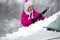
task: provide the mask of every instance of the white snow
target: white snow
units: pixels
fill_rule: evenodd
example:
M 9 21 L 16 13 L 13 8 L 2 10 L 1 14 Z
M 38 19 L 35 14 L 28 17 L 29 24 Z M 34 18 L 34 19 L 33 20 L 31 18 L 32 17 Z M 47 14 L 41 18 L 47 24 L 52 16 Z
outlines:
M 2 39 L 9 39 L 10 40 L 16 39 L 20 37 L 28 37 L 28 36 L 34 35 L 35 33 L 38 33 L 40 31 L 40 32 L 43 32 L 43 29 L 44 31 L 48 31 L 42 27 L 47 27 L 49 24 L 53 22 L 57 19 L 58 15 L 60 15 L 60 11 L 55 14 L 53 14 L 52 16 L 49 17 L 49 18 L 47 18 L 44 20 L 43 21 L 41 20 L 41 21 L 39 21 L 34 24 L 30 25 L 29 27 L 22 27 L 22 28 L 19 28 L 19 30 L 18 31 L 11 34 L 6 34 L 6 37 L 1 37 Z M 54 35 L 51 33 L 51 35 Z M 42 35 L 43 33 L 41 33 Z M 35 34 L 38 35 L 38 34 Z M 48 32 L 49 33 L 49 32 Z M 59 33 L 58 33 L 59 34 Z M 48 35 L 47 35 L 48 36 Z M 53 36 L 52 36 L 53 37 Z

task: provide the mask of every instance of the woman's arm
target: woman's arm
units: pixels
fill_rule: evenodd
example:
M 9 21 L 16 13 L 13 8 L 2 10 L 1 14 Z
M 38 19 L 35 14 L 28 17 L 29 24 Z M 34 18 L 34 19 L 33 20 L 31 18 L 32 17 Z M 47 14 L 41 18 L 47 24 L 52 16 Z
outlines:
M 34 19 L 42 20 L 46 19 L 45 18 L 44 14 L 48 11 L 49 7 L 47 7 L 44 11 L 38 14 L 38 16 Z
M 47 7 L 43 12 L 39 13 L 39 17 L 38 15 L 37 19 L 42 20 L 46 19 L 45 18 L 44 14 L 48 11 L 49 7 Z
M 26 26 L 30 26 L 28 25 L 32 24 L 31 19 L 28 19 L 27 15 L 23 13 L 22 12 L 21 19 L 21 24 L 26 27 Z

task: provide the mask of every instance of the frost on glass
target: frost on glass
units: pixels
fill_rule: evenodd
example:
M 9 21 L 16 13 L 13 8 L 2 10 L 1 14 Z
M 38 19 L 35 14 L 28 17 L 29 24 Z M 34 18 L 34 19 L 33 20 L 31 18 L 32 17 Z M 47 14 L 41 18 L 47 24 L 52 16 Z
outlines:
M 58 17 L 55 21 L 50 24 L 49 25 L 48 27 L 56 30 L 60 30 L 60 15 L 58 15 Z

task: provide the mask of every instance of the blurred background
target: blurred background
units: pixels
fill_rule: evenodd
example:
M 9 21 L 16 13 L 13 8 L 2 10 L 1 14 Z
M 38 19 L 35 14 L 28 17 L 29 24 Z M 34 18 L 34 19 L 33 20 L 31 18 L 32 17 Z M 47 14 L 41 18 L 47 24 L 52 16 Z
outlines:
M 5 36 L 5 34 L 15 32 L 19 29 L 17 28 L 21 28 L 20 20 L 20 16 L 22 11 L 24 8 L 24 4 L 23 0 L 22 1 L 20 0 L 0 0 L 0 37 Z M 47 12 L 46 16 L 47 18 L 52 15 L 59 11 L 60 9 L 60 0 L 30 0 L 33 2 L 35 9 L 39 11 L 40 12 L 41 12 L 49 6 L 50 8 L 51 9 Z

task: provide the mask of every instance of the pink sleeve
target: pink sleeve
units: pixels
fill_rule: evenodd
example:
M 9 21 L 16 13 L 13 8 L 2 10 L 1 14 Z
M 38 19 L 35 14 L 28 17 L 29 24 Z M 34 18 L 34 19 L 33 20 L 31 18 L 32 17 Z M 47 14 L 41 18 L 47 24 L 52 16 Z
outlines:
M 26 26 L 30 26 L 28 25 L 32 24 L 31 19 L 28 19 L 25 14 L 22 14 L 21 19 L 21 24 L 26 27 Z
M 25 0 L 26 3 L 28 0 Z
M 41 19 L 42 20 L 46 19 L 45 18 L 44 14 Z
M 29 26 L 31 24 L 31 20 L 30 19 L 26 20 L 23 19 L 22 21 L 22 25 L 25 26 Z

